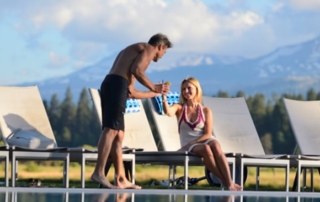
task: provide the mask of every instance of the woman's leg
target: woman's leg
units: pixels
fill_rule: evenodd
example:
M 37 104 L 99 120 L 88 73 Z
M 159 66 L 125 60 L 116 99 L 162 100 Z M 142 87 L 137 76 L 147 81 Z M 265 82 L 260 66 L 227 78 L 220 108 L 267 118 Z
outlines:
M 222 152 L 221 147 L 218 141 L 214 140 L 209 142 L 209 145 L 218 166 L 217 166 L 224 179 L 226 183 L 227 184 L 223 184 L 228 187 L 229 190 L 240 190 L 242 189 L 240 185 L 234 183 L 232 180 L 228 163 L 224 153 Z
M 224 178 L 218 167 L 216 163 L 215 158 L 209 145 L 205 144 L 199 144 L 201 145 L 196 145 L 192 150 L 192 152 L 199 156 L 203 158 L 203 161 L 207 169 L 219 178 L 222 183 L 223 184 L 227 183 L 224 179 Z

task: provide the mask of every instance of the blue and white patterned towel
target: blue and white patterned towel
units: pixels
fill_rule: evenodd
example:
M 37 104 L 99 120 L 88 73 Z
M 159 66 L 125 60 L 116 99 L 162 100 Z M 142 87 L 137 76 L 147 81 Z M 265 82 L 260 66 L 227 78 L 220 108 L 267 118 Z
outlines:
M 125 112 L 126 114 L 139 112 L 141 111 L 141 107 L 137 99 L 133 99 L 129 98 L 131 99 L 127 99 L 126 104 L 126 110 Z
M 169 92 L 167 95 L 167 101 L 169 106 L 170 106 L 176 103 L 180 103 L 179 102 L 180 93 L 178 92 Z M 162 101 L 162 96 L 158 96 L 158 97 L 153 98 L 153 103 L 157 112 L 161 115 L 164 115 Z
M 126 114 L 131 113 L 140 112 L 141 108 L 140 107 L 140 103 L 139 105 L 138 99 L 136 99 L 128 98 L 126 102 L 126 107 L 125 112 Z M 99 94 L 100 96 L 100 89 L 98 89 Z

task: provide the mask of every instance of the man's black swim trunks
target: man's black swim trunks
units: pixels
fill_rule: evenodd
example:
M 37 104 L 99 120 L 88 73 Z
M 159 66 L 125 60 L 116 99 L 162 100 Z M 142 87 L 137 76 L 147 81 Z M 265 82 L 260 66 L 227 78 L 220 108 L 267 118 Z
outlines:
M 107 75 L 101 85 L 100 90 L 101 103 L 102 113 L 102 129 L 105 127 L 117 130 L 120 130 L 124 131 L 124 113 L 125 115 L 126 102 L 128 94 L 128 81 L 124 78 L 118 75 L 111 74 Z

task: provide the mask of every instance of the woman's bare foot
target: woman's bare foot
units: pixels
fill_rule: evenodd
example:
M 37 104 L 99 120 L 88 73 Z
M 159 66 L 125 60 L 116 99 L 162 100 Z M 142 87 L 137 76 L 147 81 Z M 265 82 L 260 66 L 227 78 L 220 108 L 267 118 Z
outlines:
M 141 189 L 141 186 L 136 185 L 132 183 L 125 178 L 123 179 L 118 179 L 116 185 L 117 183 L 117 186 L 121 189 Z
M 98 183 L 102 185 L 103 188 L 114 189 L 118 189 L 119 187 L 113 185 L 103 176 L 99 176 L 98 174 L 94 173 L 91 176 L 91 180 Z
M 241 186 L 237 184 L 232 182 L 230 186 L 227 186 L 228 190 L 233 191 L 241 191 L 242 189 L 242 187 Z

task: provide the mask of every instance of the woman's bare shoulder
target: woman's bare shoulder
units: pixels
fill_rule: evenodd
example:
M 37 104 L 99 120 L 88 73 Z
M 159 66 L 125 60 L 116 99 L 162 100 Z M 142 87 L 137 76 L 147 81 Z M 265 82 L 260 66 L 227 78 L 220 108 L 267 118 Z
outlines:
M 183 105 L 179 103 L 174 103 L 176 104 L 172 104 L 171 107 L 175 108 L 178 112 L 179 111 L 182 109 Z
M 201 105 L 204 113 L 212 113 L 211 109 L 208 107 Z

